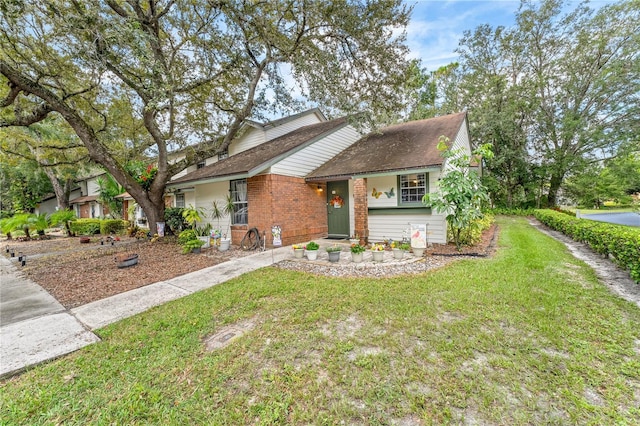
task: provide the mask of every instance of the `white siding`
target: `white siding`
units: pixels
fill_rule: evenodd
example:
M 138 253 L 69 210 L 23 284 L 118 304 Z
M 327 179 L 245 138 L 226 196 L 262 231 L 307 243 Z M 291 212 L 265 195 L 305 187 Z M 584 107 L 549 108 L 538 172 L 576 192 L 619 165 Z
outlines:
M 430 215 L 426 214 L 408 214 L 404 215 L 369 215 L 369 240 L 373 242 L 380 242 L 386 239 L 400 240 L 403 236 L 403 231 L 407 231 L 408 234 L 411 223 L 420 224 L 427 224 L 427 231 L 428 243 L 439 243 L 444 244 L 446 241 L 446 223 L 443 216 L 434 214 Z
M 301 127 L 322 122 L 322 121 L 318 115 L 314 113 L 306 114 L 302 116 L 272 128 L 266 130 L 266 142 L 288 133 Z
M 392 176 L 372 177 L 367 179 L 368 205 L 370 208 L 393 207 L 398 207 L 398 198 L 397 177 L 394 175 Z M 393 187 L 394 197 L 388 197 L 385 192 L 390 193 Z M 378 194 L 378 197 L 374 196 L 374 193 Z
M 452 145 L 452 150 L 461 150 L 467 155 L 471 155 L 470 143 L 469 136 L 466 125 L 466 121 L 464 121 L 458 132 L 454 141 Z M 448 163 L 445 163 L 444 168 L 448 172 L 451 168 Z
M 265 142 L 265 131 L 252 127 L 247 130 L 238 140 L 232 142 L 229 146 L 228 151 L 230 156 L 235 155 L 239 153 L 247 150 L 261 144 Z
M 351 126 L 346 126 L 334 132 L 305 148 L 289 156 L 271 167 L 271 173 L 288 176 L 303 177 L 310 173 L 318 167 L 323 164 L 354 143 L 360 138 L 360 134 Z
M 100 178 L 104 178 L 104 176 L 99 177 L 93 178 L 87 181 L 87 195 L 91 196 L 96 195 L 100 195 L 100 190 L 97 181 Z
M 221 219 L 219 225 L 217 220 L 211 218 L 212 204 L 215 199 L 222 204 L 229 193 L 229 182 L 227 181 L 197 185 L 195 187 L 195 191 L 190 194 L 194 194 L 196 200 L 195 207 L 204 210 L 203 220 L 197 225 L 200 226 L 209 223 L 216 229 L 220 225 L 222 233 L 227 233 L 228 231 L 229 222 L 231 218 L 227 216 Z

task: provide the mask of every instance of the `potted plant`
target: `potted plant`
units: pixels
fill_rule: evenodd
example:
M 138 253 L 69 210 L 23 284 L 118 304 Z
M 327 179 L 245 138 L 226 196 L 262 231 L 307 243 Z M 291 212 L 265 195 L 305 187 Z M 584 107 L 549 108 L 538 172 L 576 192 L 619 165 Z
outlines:
M 371 248 L 374 263 L 375 262 L 383 262 L 384 256 L 384 245 L 379 243 L 375 243 L 377 244 L 373 244 Z
M 359 244 L 360 242 L 360 238 L 358 234 L 356 233 L 354 233 L 349 239 L 349 241 L 351 245 L 355 244 Z
M 329 260 L 329 261 L 333 263 L 338 262 L 340 258 L 340 255 L 342 248 L 336 245 L 325 248 L 328 254 Z
M 183 254 L 186 254 L 190 252 L 195 253 L 200 253 L 201 249 L 201 248 L 204 244 L 205 243 L 201 240 L 196 238 L 196 239 L 189 240 L 185 243 L 183 245 Z
M 312 241 L 307 244 L 306 244 L 305 248 L 308 261 L 309 260 L 316 260 L 317 258 L 318 253 L 319 245 L 313 241 Z
M 304 255 L 305 246 L 301 244 L 294 244 L 292 246 L 294 253 L 294 257 L 298 259 L 302 259 Z
M 364 252 L 366 248 L 358 243 L 352 243 L 350 249 L 353 263 L 359 263 L 363 261 Z
M 210 246 L 210 238 L 211 228 L 212 228 L 210 224 L 207 224 L 203 226 L 199 226 L 195 228 L 196 235 L 199 240 L 203 241 L 203 248 L 209 248 Z
M 219 250 L 224 251 L 229 250 L 231 241 L 230 234 L 230 228 L 235 207 L 231 194 L 227 194 L 227 195 L 221 207 L 223 214 L 229 216 L 229 220 L 227 223 L 227 233 L 223 233 L 220 241 L 220 245 Z
M 196 208 L 191 205 L 184 209 L 182 213 L 183 217 L 192 229 L 196 230 L 196 222 L 201 221 L 204 214 L 203 210 L 200 208 Z
M 394 241 L 391 242 L 391 247 L 393 252 L 394 258 L 399 260 L 403 258 L 405 252 L 408 252 L 411 246 L 407 243 L 405 243 Z

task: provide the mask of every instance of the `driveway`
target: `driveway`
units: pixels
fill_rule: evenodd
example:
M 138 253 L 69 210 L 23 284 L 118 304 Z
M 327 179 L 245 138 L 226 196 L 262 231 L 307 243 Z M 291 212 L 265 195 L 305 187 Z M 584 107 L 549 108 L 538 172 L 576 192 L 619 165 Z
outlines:
M 631 212 L 625 213 L 606 213 L 588 214 L 584 214 L 579 217 L 586 219 L 597 221 L 606 222 L 614 224 L 631 226 L 640 227 L 640 214 L 635 213 Z

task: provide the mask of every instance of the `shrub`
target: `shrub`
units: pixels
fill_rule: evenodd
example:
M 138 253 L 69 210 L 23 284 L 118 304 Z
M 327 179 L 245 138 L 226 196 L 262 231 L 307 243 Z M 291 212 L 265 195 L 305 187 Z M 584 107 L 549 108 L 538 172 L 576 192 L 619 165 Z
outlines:
M 530 216 L 534 215 L 535 209 L 531 208 L 515 208 L 497 207 L 499 208 L 494 208 L 486 210 L 486 212 L 495 215 L 500 215 L 521 216 Z
M 482 218 L 475 219 L 464 229 L 459 232 L 459 240 L 460 246 L 470 246 L 479 242 L 481 238 L 483 231 L 489 228 L 494 223 L 494 216 L 490 214 L 485 213 Z M 448 228 L 448 241 L 455 241 L 454 236 L 452 233 L 452 229 Z
M 76 235 L 90 235 L 99 234 L 101 228 L 100 219 L 91 218 L 82 218 L 78 219 L 70 224 L 71 231 Z
M 189 241 L 193 240 L 197 240 L 196 232 L 192 229 L 186 229 L 179 234 L 178 238 L 178 242 L 180 245 L 184 245 Z
M 630 271 L 631 278 L 640 283 L 640 230 L 629 227 L 581 219 L 551 210 L 535 210 L 535 217 L 546 225 L 561 232 L 577 241 L 584 242 L 599 254 L 610 256 L 617 265 Z
M 102 235 L 119 234 L 128 227 L 128 222 L 123 220 L 117 219 L 103 219 L 100 224 L 100 232 Z
M 168 229 L 173 235 L 179 235 L 181 231 L 182 231 L 188 227 L 188 225 L 184 219 L 183 214 L 184 209 L 179 207 L 173 208 L 166 208 L 165 210 L 164 219 Z

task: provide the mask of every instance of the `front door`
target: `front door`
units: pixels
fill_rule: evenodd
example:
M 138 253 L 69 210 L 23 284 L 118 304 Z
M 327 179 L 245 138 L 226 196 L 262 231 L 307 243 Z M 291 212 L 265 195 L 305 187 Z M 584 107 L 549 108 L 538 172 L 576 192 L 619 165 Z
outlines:
M 348 181 L 327 182 L 328 229 L 328 236 L 334 238 L 347 238 L 349 235 L 349 204 Z

